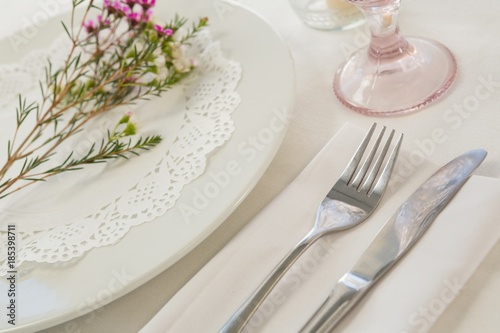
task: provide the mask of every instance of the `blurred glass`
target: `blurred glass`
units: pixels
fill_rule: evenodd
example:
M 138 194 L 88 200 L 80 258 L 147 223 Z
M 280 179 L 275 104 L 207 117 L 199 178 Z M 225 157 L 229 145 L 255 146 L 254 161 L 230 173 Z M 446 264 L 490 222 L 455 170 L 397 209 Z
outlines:
M 361 25 L 365 22 L 365 18 L 362 12 L 355 6 L 343 0 L 289 0 L 292 7 L 305 24 L 313 28 L 323 30 L 345 30 L 354 28 Z

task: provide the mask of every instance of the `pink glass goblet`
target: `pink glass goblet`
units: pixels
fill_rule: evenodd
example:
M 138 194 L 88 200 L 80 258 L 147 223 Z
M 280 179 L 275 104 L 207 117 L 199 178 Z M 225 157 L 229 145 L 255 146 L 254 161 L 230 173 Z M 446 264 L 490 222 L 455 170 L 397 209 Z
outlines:
M 371 31 L 371 40 L 369 46 L 353 54 L 337 71 L 334 81 L 334 91 L 339 100 L 348 107 L 363 114 L 383 116 L 401 114 L 418 110 L 439 98 L 447 91 L 456 76 L 457 70 L 456 60 L 448 48 L 437 42 L 429 39 L 416 37 L 406 37 L 400 36 L 397 18 L 400 0 L 347 0 L 358 7 L 365 15 Z

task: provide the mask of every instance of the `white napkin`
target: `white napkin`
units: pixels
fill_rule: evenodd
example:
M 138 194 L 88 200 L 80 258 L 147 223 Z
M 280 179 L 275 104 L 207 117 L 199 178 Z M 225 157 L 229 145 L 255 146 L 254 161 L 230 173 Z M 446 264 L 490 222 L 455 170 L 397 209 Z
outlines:
M 316 208 L 340 174 L 364 135 L 364 130 L 347 123 L 294 181 L 262 211 L 181 290 L 165 306 L 143 329 L 140 333 L 157 332 L 194 333 L 217 332 L 237 308 L 280 260 L 306 233 L 313 224 Z M 382 332 L 387 333 L 426 332 L 450 303 L 460 294 L 460 290 L 483 259 L 500 237 L 500 225 L 497 218 L 500 214 L 500 180 L 473 176 L 434 222 L 424 236 L 410 251 L 373 289 L 340 324 L 338 332 Z M 386 194 L 375 214 L 358 227 L 322 238 L 301 257 L 278 285 L 247 326 L 245 332 L 297 332 L 324 300 L 337 280 L 350 268 L 386 221 L 406 198 L 439 167 L 426 162 L 417 167 L 413 166 L 409 154 L 403 151 Z

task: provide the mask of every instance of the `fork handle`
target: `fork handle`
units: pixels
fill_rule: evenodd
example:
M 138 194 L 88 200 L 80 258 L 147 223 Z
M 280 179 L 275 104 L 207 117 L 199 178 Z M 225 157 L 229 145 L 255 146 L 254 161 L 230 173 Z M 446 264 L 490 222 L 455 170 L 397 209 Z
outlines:
M 285 273 L 300 256 L 304 252 L 319 238 L 317 234 L 311 233 L 306 236 L 298 243 L 294 247 L 281 261 L 258 287 L 253 293 L 239 308 L 219 331 L 219 333 L 240 333 L 253 315 Z

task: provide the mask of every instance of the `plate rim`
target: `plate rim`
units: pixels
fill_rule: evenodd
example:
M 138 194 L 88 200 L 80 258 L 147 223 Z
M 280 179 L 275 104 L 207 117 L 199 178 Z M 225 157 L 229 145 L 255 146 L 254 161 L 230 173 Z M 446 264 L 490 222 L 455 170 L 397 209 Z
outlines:
M 211 230 L 203 236 L 199 235 L 196 240 L 183 249 L 182 253 L 177 253 L 176 258 L 171 259 L 162 266 L 158 266 L 149 273 L 142 277 L 134 280 L 134 282 L 123 288 L 120 292 L 114 293 L 112 298 L 108 302 L 99 304 L 99 308 L 119 298 L 147 282 L 178 261 L 198 245 L 226 220 L 229 215 L 235 210 L 254 188 L 260 180 L 274 159 L 282 144 L 287 132 L 290 121 L 285 124 L 285 128 L 280 132 L 271 149 L 268 153 L 265 163 L 260 165 L 252 179 L 232 204 L 228 206 L 218 217 L 218 221 L 211 224 Z M 227 2 L 229 5 L 234 6 L 253 16 L 263 23 L 269 31 L 273 32 L 273 37 L 280 42 L 279 47 L 285 49 L 288 57 L 286 62 L 291 72 L 291 79 L 290 90 L 288 94 L 289 99 L 286 102 L 286 117 L 293 117 L 295 94 L 296 89 L 295 84 L 295 74 L 293 59 L 289 49 L 281 36 L 271 24 L 257 12 L 240 3 Z M 70 311 L 39 321 L 24 324 L 11 330 L 7 330 L 7 332 L 15 332 L 27 329 L 42 329 L 49 328 L 82 316 L 94 310 L 94 308 L 89 307 L 89 311 L 75 313 L 74 311 Z M 222 147 L 217 149 L 217 153 L 230 142 L 226 142 Z M 207 165 L 204 174 L 210 169 Z M 57 16 L 56 18 L 67 14 L 67 12 Z M 195 182 L 201 177 L 199 177 L 192 182 Z M 245 72 L 245 67 L 242 71 Z M 237 130 L 235 125 L 235 131 Z

